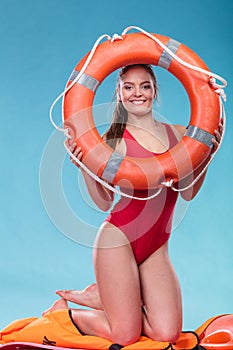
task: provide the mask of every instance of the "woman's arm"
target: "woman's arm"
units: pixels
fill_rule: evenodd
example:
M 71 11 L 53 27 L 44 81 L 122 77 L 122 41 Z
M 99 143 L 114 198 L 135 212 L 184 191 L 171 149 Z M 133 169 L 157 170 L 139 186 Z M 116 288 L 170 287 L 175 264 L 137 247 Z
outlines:
M 114 193 L 110 190 L 109 190 L 102 185 L 96 181 L 82 169 L 81 170 L 82 174 L 84 178 L 88 191 L 91 197 L 95 203 L 101 210 L 105 211 L 109 210 L 112 205 L 114 198 Z M 80 147 L 76 147 L 76 143 L 73 143 L 69 148 L 70 150 L 77 159 L 81 160 L 83 155 Z M 77 166 L 78 166 L 77 162 L 71 158 L 71 161 Z
M 197 194 L 202 186 L 203 183 L 206 176 L 207 170 L 206 170 L 196 183 L 188 189 L 180 192 L 183 199 L 184 199 L 187 201 L 191 201 Z M 184 179 L 179 182 L 179 188 L 184 188 L 190 184 L 200 173 L 206 165 L 209 160 L 210 157 L 208 157 L 192 174 L 188 176 Z
M 203 183 L 206 175 L 207 170 L 206 170 L 197 182 L 187 190 L 181 191 L 181 196 L 187 201 L 189 201 L 193 199 L 197 194 L 202 186 Z M 183 188 L 189 185 L 201 172 L 204 168 L 208 162 L 210 158 L 210 155 L 192 174 L 179 182 L 179 188 Z M 214 153 L 218 147 L 220 142 L 223 131 L 223 127 L 222 120 L 219 124 L 219 130 L 215 130 L 215 138 L 212 139 L 213 147 L 211 153 Z M 185 127 L 181 126 L 177 126 L 177 130 L 180 136 L 183 137 L 185 133 Z

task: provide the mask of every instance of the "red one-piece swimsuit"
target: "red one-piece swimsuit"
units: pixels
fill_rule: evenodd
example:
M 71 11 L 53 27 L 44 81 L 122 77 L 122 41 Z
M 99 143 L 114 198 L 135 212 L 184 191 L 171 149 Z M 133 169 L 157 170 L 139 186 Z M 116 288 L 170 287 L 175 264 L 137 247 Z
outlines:
M 170 236 L 172 228 L 172 220 L 175 206 L 177 199 L 177 192 L 172 191 L 170 188 L 164 188 L 159 194 L 158 196 L 148 200 L 140 200 L 123 197 L 118 201 L 105 221 L 109 222 L 121 230 L 128 239 L 131 245 L 137 264 L 140 264 L 167 242 Z M 159 154 L 150 152 L 137 142 L 126 128 L 123 135 L 126 145 L 126 155 L 131 157 L 146 158 L 155 156 Z M 122 188 L 121 190 L 136 197 L 147 197 L 156 192 L 158 190 L 132 190 Z M 167 132 L 169 143 L 169 149 L 179 142 L 171 128 L 168 124 L 164 124 Z

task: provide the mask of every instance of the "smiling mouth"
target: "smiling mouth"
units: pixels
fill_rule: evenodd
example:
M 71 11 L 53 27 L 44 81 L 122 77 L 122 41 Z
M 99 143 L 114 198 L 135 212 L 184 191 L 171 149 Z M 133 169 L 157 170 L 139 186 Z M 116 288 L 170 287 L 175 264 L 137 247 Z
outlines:
M 145 100 L 131 100 L 130 102 L 136 105 L 141 105 L 145 102 L 147 101 Z

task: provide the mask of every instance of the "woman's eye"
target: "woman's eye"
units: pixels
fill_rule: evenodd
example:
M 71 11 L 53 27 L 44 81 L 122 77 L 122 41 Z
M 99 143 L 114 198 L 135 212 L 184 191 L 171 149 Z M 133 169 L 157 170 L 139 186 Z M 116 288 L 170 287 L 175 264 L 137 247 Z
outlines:
M 125 85 L 124 88 L 127 90 L 131 90 L 132 88 L 132 86 Z
M 146 90 L 151 88 L 151 85 L 149 84 L 146 85 L 145 84 L 142 88 Z

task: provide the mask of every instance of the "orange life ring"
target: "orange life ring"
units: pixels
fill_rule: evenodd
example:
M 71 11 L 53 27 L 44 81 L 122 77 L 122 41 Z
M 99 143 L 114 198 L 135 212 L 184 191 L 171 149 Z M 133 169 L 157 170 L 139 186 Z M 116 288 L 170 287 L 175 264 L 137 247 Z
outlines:
M 64 125 L 69 128 L 70 135 L 82 149 L 83 155 L 83 163 L 94 173 L 105 180 L 117 185 L 139 189 L 156 188 L 160 186 L 163 181 L 173 179 L 175 183 L 189 175 L 209 156 L 214 132 L 218 127 L 220 115 L 220 105 L 219 98 L 209 82 L 209 77 L 205 74 L 186 67 L 173 58 L 151 38 L 141 33 L 131 33 L 123 35 L 123 39 L 114 41 L 109 40 L 100 44 L 81 78 L 71 88 L 65 95 L 63 103 L 64 113 Z M 176 146 L 164 153 L 155 157 L 143 159 L 119 155 L 103 141 L 96 128 L 92 113 L 92 106 L 97 86 L 111 73 L 122 66 L 141 63 L 161 66 L 176 76 L 183 85 L 189 97 L 191 110 L 190 123 L 186 134 Z M 206 65 L 199 56 L 186 46 L 166 36 L 152 34 L 180 58 L 190 64 L 209 71 Z M 67 88 L 84 65 L 88 55 L 86 55 L 75 68 L 67 84 Z

